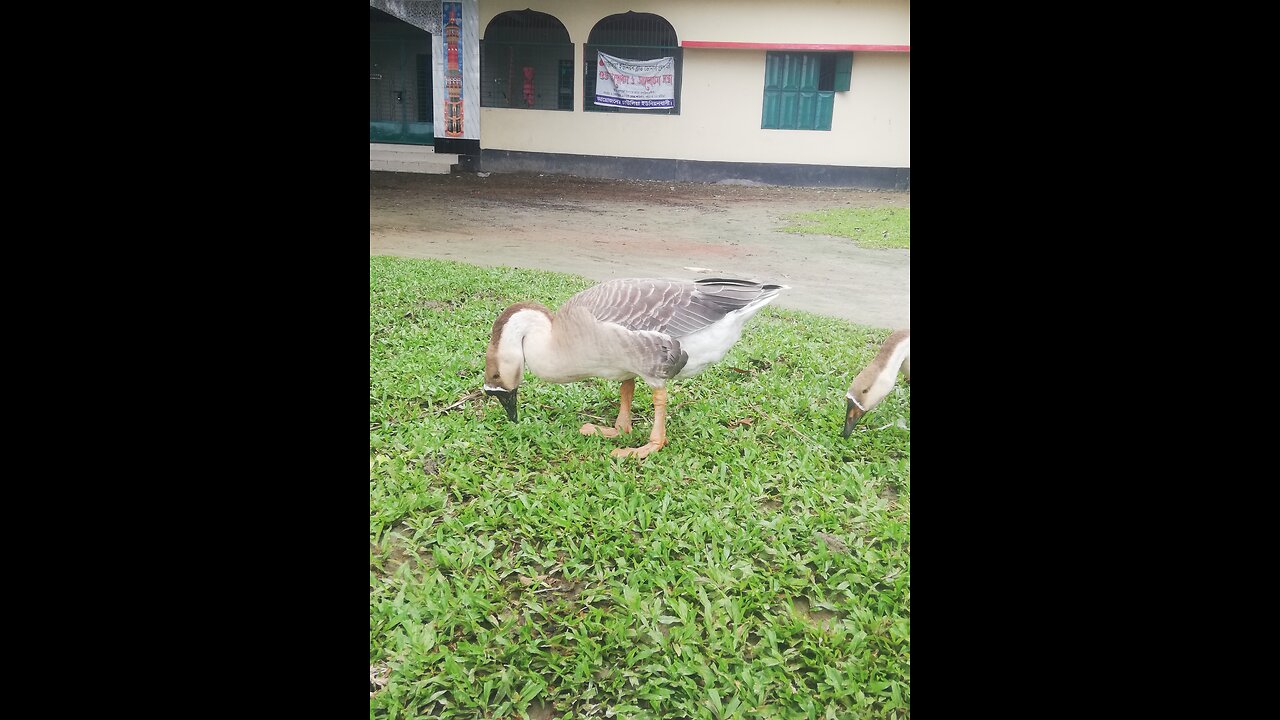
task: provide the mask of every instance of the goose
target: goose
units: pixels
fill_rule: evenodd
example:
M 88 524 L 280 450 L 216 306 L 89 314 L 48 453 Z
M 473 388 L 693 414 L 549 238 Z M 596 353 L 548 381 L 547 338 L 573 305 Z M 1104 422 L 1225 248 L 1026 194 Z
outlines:
M 499 399 L 512 423 L 517 420 L 517 394 L 525 369 L 544 381 L 560 384 L 596 377 L 621 382 L 621 399 L 617 420 L 611 428 L 585 423 L 579 432 L 611 438 L 632 431 L 631 406 L 637 376 L 653 390 L 654 420 L 648 443 L 639 447 L 614 449 L 611 456 L 643 458 L 666 445 L 667 381 L 694 376 L 722 358 L 740 338 L 744 324 L 788 286 L 728 278 L 708 278 L 691 281 L 645 278 L 608 280 L 572 296 L 555 313 L 535 302 L 518 302 L 506 308 L 494 322 L 486 354 L 484 392 Z
M 893 332 L 887 337 L 877 355 L 853 380 L 846 394 L 847 410 L 842 436 L 847 438 L 860 418 L 873 409 L 894 387 L 899 370 L 910 384 L 910 329 L 901 329 Z

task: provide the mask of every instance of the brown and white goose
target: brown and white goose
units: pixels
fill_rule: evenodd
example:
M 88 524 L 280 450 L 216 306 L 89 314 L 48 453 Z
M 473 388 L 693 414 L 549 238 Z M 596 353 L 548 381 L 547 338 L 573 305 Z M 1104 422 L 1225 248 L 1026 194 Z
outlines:
M 910 379 L 910 329 L 893 331 L 886 339 L 876 357 L 855 377 L 846 394 L 847 410 L 842 436 L 847 438 L 860 418 L 873 409 L 894 387 L 899 369 L 909 385 Z
M 652 388 L 655 420 L 647 445 L 613 450 L 614 457 L 633 455 L 642 458 L 668 444 L 665 429 L 668 380 L 693 376 L 721 359 L 740 338 L 744 324 L 787 287 L 738 279 L 710 278 L 693 281 L 657 279 L 621 279 L 604 282 L 572 296 L 554 313 L 537 303 L 523 302 L 508 307 L 495 321 L 486 355 L 484 392 L 499 398 L 512 422 L 517 420 L 516 397 L 525 367 L 538 378 L 553 383 L 570 383 L 594 376 L 622 382 L 619 418 L 611 428 L 585 424 L 579 432 L 613 437 L 631 431 L 631 403 L 637 376 Z

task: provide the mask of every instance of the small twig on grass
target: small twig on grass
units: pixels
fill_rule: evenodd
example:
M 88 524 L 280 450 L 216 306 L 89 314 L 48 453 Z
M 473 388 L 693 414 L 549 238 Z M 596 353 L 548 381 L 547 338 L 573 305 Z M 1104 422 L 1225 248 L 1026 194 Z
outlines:
M 904 418 L 900 417 L 894 421 L 875 429 L 878 431 L 893 427 L 897 427 L 905 430 L 909 430 L 904 421 Z
M 470 392 L 454 403 L 448 406 L 435 411 L 436 414 L 442 414 L 474 400 L 483 398 L 483 391 L 478 390 Z

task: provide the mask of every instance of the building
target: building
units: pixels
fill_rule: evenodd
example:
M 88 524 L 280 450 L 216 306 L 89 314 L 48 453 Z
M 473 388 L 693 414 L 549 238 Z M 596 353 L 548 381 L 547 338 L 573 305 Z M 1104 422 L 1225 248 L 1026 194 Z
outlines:
M 910 0 L 592 0 L 545 0 L 525 6 L 501 0 L 370 0 L 370 142 L 433 144 L 437 152 L 462 154 L 466 168 L 496 172 L 535 171 L 598 177 L 702 181 L 747 180 L 776 184 L 910 190 Z

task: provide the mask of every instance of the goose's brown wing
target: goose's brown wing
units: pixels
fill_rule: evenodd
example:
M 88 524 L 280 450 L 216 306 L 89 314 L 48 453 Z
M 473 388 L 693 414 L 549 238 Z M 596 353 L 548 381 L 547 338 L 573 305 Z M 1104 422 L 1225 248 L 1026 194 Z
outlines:
M 566 301 L 564 307 L 580 307 L 591 313 L 598 321 L 616 323 L 630 330 L 663 333 L 673 338 L 680 338 L 710 326 L 732 312 L 774 295 L 782 287 L 735 279 L 711 278 L 691 282 L 685 281 L 643 278 L 607 281 L 581 292 Z

